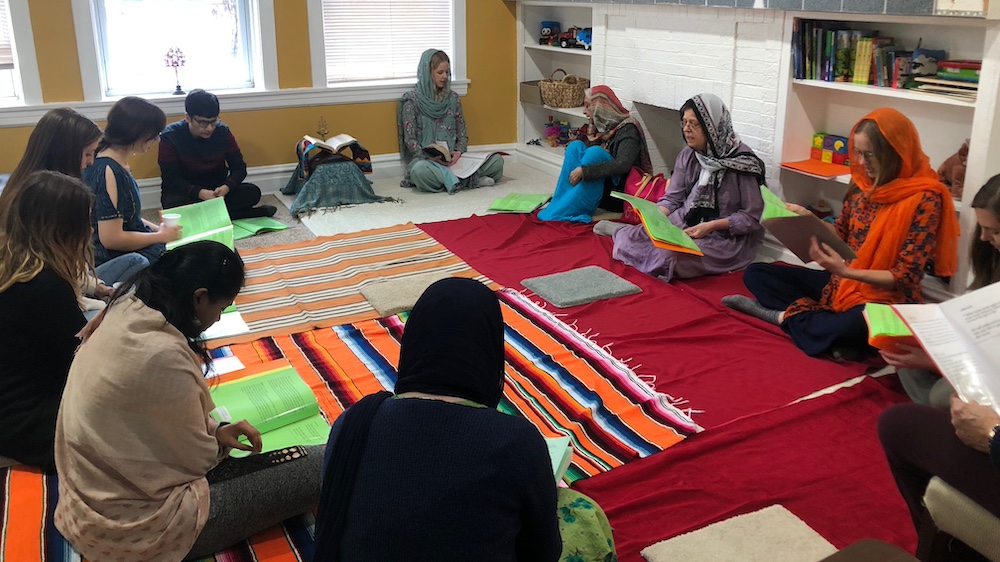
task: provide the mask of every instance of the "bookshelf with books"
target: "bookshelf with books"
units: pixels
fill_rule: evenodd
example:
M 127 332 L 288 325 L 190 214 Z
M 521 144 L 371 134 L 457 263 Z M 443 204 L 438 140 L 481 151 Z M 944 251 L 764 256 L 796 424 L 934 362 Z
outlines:
M 822 198 L 838 213 L 850 176 L 829 174 L 811 174 L 794 164 L 811 158 L 814 134 L 821 133 L 846 137 L 857 120 L 876 108 L 891 107 L 907 115 L 919 129 L 923 148 L 935 169 L 971 138 L 965 185 L 981 186 L 988 178 L 1000 172 L 1000 119 L 994 103 L 984 103 L 997 99 L 1000 57 L 1000 24 L 986 19 L 880 15 L 801 13 L 801 17 L 789 17 L 786 23 L 782 77 L 785 87 L 779 89 L 779 117 L 776 153 L 780 159 L 779 188 L 786 201 L 815 206 Z M 916 47 L 945 50 L 945 60 L 982 61 L 982 81 L 969 88 L 977 94 L 936 93 L 904 87 L 897 72 L 887 70 L 897 57 L 901 67 Z M 961 252 L 960 274 L 952 278 L 949 293 L 962 293 L 968 268 L 965 252 Z M 965 249 L 973 224 L 972 213 L 961 213 L 963 236 L 961 243 Z M 976 189 L 966 189 L 956 208 L 967 209 Z M 821 33 L 824 38 L 820 44 L 832 46 L 818 51 L 816 42 L 807 45 L 806 35 L 816 39 Z M 871 65 L 877 54 L 886 59 L 881 71 Z M 859 62 L 857 52 L 866 53 Z M 841 46 L 839 62 L 836 44 Z
M 542 29 L 549 27 L 545 22 L 555 22 L 559 24 L 558 32 L 565 35 L 571 28 L 586 29 L 592 27 L 593 9 L 591 5 L 568 2 L 517 1 L 517 16 L 518 74 L 521 85 L 518 107 L 518 132 L 519 156 L 532 165 L 558 173 L 565 147 L 552 147 L 545 141 L 545 130 L 550 116 L 554 121 L 567 123 L 570 128 L 578 128 L 587 122 L 582 107 L 557 108 L 542 104 L 537 92 L 532 93 L 533 86 L 524 87 L 524 83 L 531 83 L 550 77 L 558 69 L 562 69 L 568 74 L 589 79 L 591 75 L 592 50 L 579 43 L 565 47 L 560 46 L 558 36 L 548 44 L 542 44 Z M 526 144 L 538 138 L 541 144 Z M 561 78 L 562 74 L 556 72 L 555 79 Z

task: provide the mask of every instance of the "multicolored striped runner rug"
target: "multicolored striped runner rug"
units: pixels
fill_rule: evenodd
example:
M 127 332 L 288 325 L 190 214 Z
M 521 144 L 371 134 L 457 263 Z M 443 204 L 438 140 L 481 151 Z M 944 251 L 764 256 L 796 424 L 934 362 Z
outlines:
M 670 447 L 701 428 L 688 416 L 642 382 L 628 366 L 514 290 L 499 290 L 504 320 L 507 383 L 500 410 L 529 419 L 545 436 L 569 435 L 575 452 L 566 479 L 572 481 L 592 476 Z M 404 315 L 267 338 L 230 347 L 250 371 L 272 360 L 289 361 L 313 390 L 325 415 L 331 421 L 364 395 L 394 387 Z M 56 477 L 44 477 L 36 472 L 17 467 L 0 471 L 3 484 L 1 562 L 74 561 L 80 560 L 51 524 L 57 496 Z M 269 561 L 273 562 L 312 560 L 312 516 L 294 518 L 214 557 L 215 562 Z M 225 377 L 243 376 L 238 372 Z
M 360 293 L 360 288 L 369 282 L 403 278 L 434 272 L 480 280 L 495 289 L 497 285 L 474 270 L 435 240 L 411 224 L 319 238 L 299 243 L 240 252 L 247 269 L 247 283 L 236 299 L 238 309 L 250 328 L 249 334 L 212 342 L 212 346 L 251 341 L 262 337 L 293 333 L 376 318 L 378 314 Z

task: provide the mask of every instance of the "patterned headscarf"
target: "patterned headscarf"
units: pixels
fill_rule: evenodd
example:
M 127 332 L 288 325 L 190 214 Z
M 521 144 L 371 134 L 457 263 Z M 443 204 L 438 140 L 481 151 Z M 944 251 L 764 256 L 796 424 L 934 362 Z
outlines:
M 693 109 L 707 140 L 706 152 L 694 151 L 702 169 L 698 182 L 699 192 L 693 206 L 716 208 L 718 188 L 723 177 L 729 171 L 756 176 L 761 184 L 764 184 L 765 170 L 763 162 L 753 152 L 739 152 L 742 142 L 734 129 L 729 111 L 719 97 L 707 93 L 694 96 L 682 106 L 682 117 L 687 108 Z
M 443 52 L 438 49 L 428 49 L 422 54 L 417 71 L 417 81 L 414 89 L 404 94 L 397 108 L 397 130 L 400 153 L 406 167 L 415 156 L 404 142 L 404 127 L 413 125 L 404 122 L 403 110 L 405 101 L 413 100 L 418 109 L 416 126 L 420 133 L 419 143 L 423 146 L 429 145 L 440 139 L 435 138 L 438 122 L 442 122 L 453 131 L 457 126 L 455 120 L 459 103 L 457 95 L 452 95 L 450 73 L 443 89 L 439 92 L 433 81 L 433 69 L 430 62 L 436 53 Z M 448 145 L 453 148 L 452 141 Z
M 609 86 L 600 85 L 592 88 L 589 93 L 591 118 L 590 122 L 598 134 L 602 144 L 609 142 L 621 128 L 629 124 L 633 125 L 638 129 L 641 142 L 640 159 L 640 168 L 647 173 L 652 173 L 652 168 L 650 156 L 642 127 L 630 114 Z

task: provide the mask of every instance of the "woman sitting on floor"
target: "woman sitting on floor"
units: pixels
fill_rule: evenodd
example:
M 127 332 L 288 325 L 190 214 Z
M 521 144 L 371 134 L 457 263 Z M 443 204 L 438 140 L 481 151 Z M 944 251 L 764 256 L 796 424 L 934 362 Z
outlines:
M 610 87 L 602 85 L 591 88 L 585 97 L 584 112 L 589 119 L 588 128 L 589 134 L 586 140 L 575 140 L 566 147 L 563 164 L 551 202 L 537 214 L 539 219 L 589 223 L 598 206 L 609 211 L 622 211 L 623 200 L 611 197 L 611 191 L 624 191 L 624 182 L 633 166 L 651 174 L 652 167 L 646 141 L 641 127 L 622 104 Z
M 451 90 L 450 60 L 447 54 L 436 49 L 429 49 L 424 52 L 418 64 L 416 88 L 403 95 L 399 102 L 397 120 L 400 152 L 405 168 L 404 178 L 400 185 L 404 187 L 414 187 L 427 192 L 453 192 L 462 188 L 492 185 L 503 177 L 503 157 L 496 153 L 485 160 L 475 173 L 461 181 L 450 169 L 468 149 L 468 137 L 461 102 L 458 94 Z M 431 157 L 423 149 L 436 143 L 445 143 L 450 150 L 450 161 L 445 161 L 441 156 Z
M 992 178 L 976 193 L 971 204 L 976 216 L 976 228 L 970 249 L 971 264 L 974 277 L 969 289 L 975 290 L 1000 281 L 1000 174 Z M 909 396 L 916 403 L 946 410 L 950 409 L 953 390 L 948 381 L 941 376 L 936 366 L 921 347 L 898 344 L 897 349 L 890 351 L 881 350 L 880 353 L 887 363 L 895 367 L 901 383 Z
M 0 216 L 0 296 L 0 309 L 4 312 L 0 325 L 0 339 L 3 343 L 0 361 L 0 455 L 54 473 L 53 446 L 57 414 L 68 371 L 79 341 L 77 335 L 87 322 L 78 304 L 79 280 L 86 270 L 90 251 L 89 211 L 92 203 L 92 194 L 79 180 L 60 173 L 41 171 L 20 179 L 16 190 L 4 194 L 4 211 Z
M 115 257 L 132 252 L 139 253 L 152 263 L 163 253 L 166 243 L 181 238 L 180 227 L 152 223 L 142 218 L 138 186 L 128 166 L 128 159 L 133 155 L 146 153 L 157 139 L 166 122 L 165 113 L 154 104 L 142 98 L 129 96 L 116 101 L 109 111 L 104 137 L 98 147 L 98 154 L 93 164 L 84 170 L 83 179 L 94 191 L 95 201 L 92 218 L 95 264 L 100 265 Z
M 83 331 L 84 340 L 71 366 L 57 426 L 55 452 L 60 478 L 55 524 L 64 537 L 89 560 L 179 561 L 187 557 L 202 558 L 294 515 L 303 513 L 314 507 L 319 494 L 323 447 L 306 447 L 301 458 L 275 464 L 273 454 L 227 460 L 231 448 L 260 451 L 260 433 L 246 421 L 220 425 L 208 414 L 215 408 L 202 370 L 212 360 L 198 336 L 216 322 L 244 284 L 244 266 L 238 255 L 221 244 L 201 240 L 170 251 L 134 278 L 134 285 L 123 287 L 104 311 Z M 244 435 L 252 446 L 239 442 Z
M 922 150 L 916 128 L 909 119 L 895 109 L 883 108 L 872 112 L 856 124 L 849 139 L 851 182 L 844 200 L 843 211 L 832 228 L 858 255 L 850 264 L 828 246 L 814 241 L 809 254 L 824 270 L 815 270 L 777 264 L 751 264 L 744 272 L 743 281 L 757 300 L 737 295 L 723 298 L 725 305 L 781 326 L 799 348 L 812 356 L 832 352 L 835 358 L 855 359 L 871 351 L 867 343 L 868 330 L 862 314 L 865 303 L 922 303 L 921 282 L 929 260 L 936 275 L 944 277 L 954 274 L 957 262 L 958 223 L 949 190 L 943 185 Z M 803 215 L 811 211 L 790 203 L 788 209 Z
M 594 227 L 597 234 L 613 232 L 614 244 L 613 257 L 646 273 L 668 282 L 674 278 L 689 278 L 738 270 L 752 262 L 763 239 L 764 232 L 759 220 L 764 208 L 760 187 L 764 182 L 765 165 L 734 131 L 728 109 L 716 95 L 702 94 L 689 99 L 681 108 L 681 127 L 687 146 L 678 155 L 667 191 L 658 203 L 659 208 L 673 224 L 683 229 L 697 244 L 705 256 L 682 254 L 654 246 L 642 224 L 626 226 L 603 221 Z
M 33 172 L 40 170 L 56 171 L 80 179 L 83 169 L 93 164 L 97 146 L 102 137 L 102 132 L 94 122 L 70 108 L 58 108 L 49 111 L 38 121 L 30 136 L 23 156 L 11 175 L 5 188 L 0 194 L 0 216 L 4 213 L 7 205 L 25 179 Z M 87 318 L 91 318 L 104 307 L 104 299 L 109 298 L 113 291 L 111 287 L 116 283 L 124 281 L 148 265 L 148 260 L 140 254 L 130 253 L 108 260 L 97 267 L 94 275 L 86 274 L 82 280 L 81 306 Z M 86 209 L 86 214 L 88 222 L 91 210 Z
M 559 490 L 559 502 L 571 504 L 577 521 L 557 520 L 557 490 L 543 436 L 526 419 L 497 412 L 504 388 L 504 324 L 496 295 L 474 280 L 451 278 L 433 283 L 415 304 L 403 331 L 395 396 L 385 391 L 364 398 L 339 417 L 332 428 L 325 461 L 323 489 L 316 525 L 316 560 L 404 562 L 493 561 L 556 561 L 561 551 L 576 553 L 584 561 L 615 559 L 608 522 L 598 507 L 576 492 Z

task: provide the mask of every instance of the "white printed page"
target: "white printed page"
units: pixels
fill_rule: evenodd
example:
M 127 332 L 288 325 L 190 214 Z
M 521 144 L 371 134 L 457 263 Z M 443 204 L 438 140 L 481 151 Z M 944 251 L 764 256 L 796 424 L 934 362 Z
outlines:
M 1000 412 L 1000 404 L 997 399 L 1000 395 L 1000 350 L 996 347 L 1000 336 L 1000 285 L 972 292 L 942 304 L 908 305 L 892 305 L 914 333 L 928 354 L 962 399 L 991 406 Z M 980 292 L 990 288 L 995 289 L 989 294 Z
M 473 175 L 494 152 L 466 152 L 455 162 L 449 168 L 458 178 L 465 179 Z

